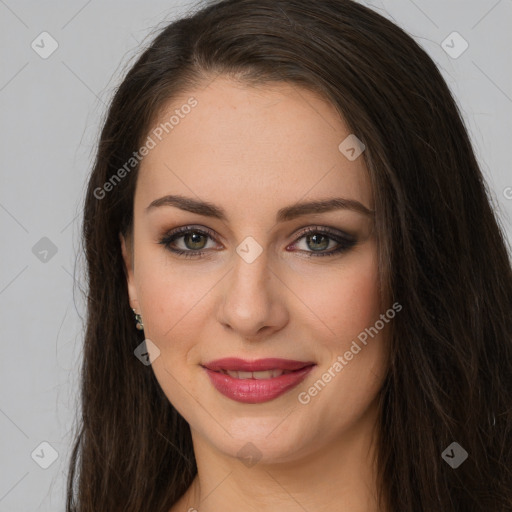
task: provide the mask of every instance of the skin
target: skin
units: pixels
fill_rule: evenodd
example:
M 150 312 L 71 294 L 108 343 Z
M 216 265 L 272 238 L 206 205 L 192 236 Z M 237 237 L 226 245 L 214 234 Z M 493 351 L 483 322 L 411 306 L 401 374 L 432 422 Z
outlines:
M 126 268 L 131 307 L 143 316 L 144 333 L 161 351 L 151 366 L 166 396 L 190 425 L 199 475 L 171 512 L 196 509 L 202 512 L 223 511 L 376 511 L 375 447 L 378 415 L 377 398 L 387 371 L 387 327 L 381 330 L 307 405 L 298 402 L 298 393 L 308 390 L 366 328 L 372 326 L 390 306 L 381 304 L 379 296 L 376 240 L 372 232 L 373 218 L 348 208 L 307 215 L 277 224 L 275 218 L 279 209 L 299 202 L 341 197 L 358 201 L 373 210 L 372 192 L 362 156 L 350 162 L 337 147 L 351 133 L 334 108 L 314 93 L 285 83 L 251 87 L 220 77 L 208 85 L 173 100 L 157 122 L 163 122 L 193 94 L 199 104 L 150 151 L 141 164 L 134 200 L 134 239 L 120 237 Z M 271 401 L 260 404 L 244 404 L 230 400 L 215 390 L 200 363 L 227 356 L 255 359 L 273 357 L 316 362 L 317 366 L 299 386 Z M 218 205 L 226 211 L 227 222 L 168 206 L 146 209 L 151 202 L 167 194 L 178 194 Z M 327 227 L 357 236 L 356 245 L 334 256 L 307 256 L 320 246 L 325 253 L 339 246 L 334 239 L 309 240 L 299 230 L 308 227 Z M 205 250 L 208 256 L 187 258 L 172 253 L 158 241 L 173 229 L 185 226 L 213 230 L 216 239 L 180 237 L 172 245 L 183 250 Z M 235 250 L 248 235 L 256 239 L 263 252 L 249 265 Z M 260 460 L 250 467 L 237 458 L 237 452 L 249 442 L 255 446 Z

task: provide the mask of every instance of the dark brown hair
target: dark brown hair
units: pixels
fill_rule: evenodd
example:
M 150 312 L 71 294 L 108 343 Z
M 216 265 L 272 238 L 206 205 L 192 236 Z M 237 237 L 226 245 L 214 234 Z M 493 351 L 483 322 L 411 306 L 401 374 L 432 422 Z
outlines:
M 395 512 L 459 511 L 500 512 L 512 511 L 512 272 L 507 248 L 457 105 L 435 64 L 412 38 L 384 17 L 351 0 L 227 0 L 212 4 L 167 26 L 143 52 L 116 91 L 105 120 L 84 204 L 83 240 L 87 266 L 88 307 L 81 379 L 82 404 L 68 480 L 67 512 L 167 512 L 190 485 L 197 471 L 189 426 L 168 401 L 149 366 L 142 365 L 133 353 L 144 337 L 134 328 L 118 234 L 131 234 L 137 166 L 100 199 L 97 193 L 140 147 L 157 115 L 172 98 L 205 84 L 220 74 L 256 87 L 282 81 L 314 91 L 330 102 L 366 146 L 363 156 L 372 182 L 383 296 L 404 306 L 392 325 L 389 372 L 380 394 L 380 440 L 378 462 L 382 505 Z M 453 470 L 440 455 L 455 440 L 470 454 L 459 468 Z

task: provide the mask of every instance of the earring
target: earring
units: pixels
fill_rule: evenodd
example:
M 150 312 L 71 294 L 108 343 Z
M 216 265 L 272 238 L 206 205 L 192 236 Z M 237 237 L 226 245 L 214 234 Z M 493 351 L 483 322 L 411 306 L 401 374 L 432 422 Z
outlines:
M 144 328 L 141 315 L 136 313 L 136 311 L 137 310 L 133 309 L 132 310 L 135 315 L 136 323 L 136 328 L 139 330 L 143 330 Z

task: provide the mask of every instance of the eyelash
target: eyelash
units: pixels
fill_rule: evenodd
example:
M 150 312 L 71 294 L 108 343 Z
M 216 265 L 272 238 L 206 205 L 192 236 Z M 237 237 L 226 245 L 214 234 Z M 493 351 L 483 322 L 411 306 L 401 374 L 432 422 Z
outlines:
M 356 244 L 357 240 L 344 237 L 327 228 L 317 226 L 315 227 L 310 227 L 301 232 L 294 244 L 309 234 L 319 234 L 328 235 L 327 238 L 335 241 L 341 246 L 336 249 L 324 252 L 305 251 L 308 257 L 317 257 L 332 256 L 343 253 L 351 248 Z M 189 233 L 194 233 L 209 237 L 215 241 L 214 233 L 208 229 L 198 229 L 191 226 L 185 226 L 169 233 L 157 242 L 165 247 L 165 248 L 173 253 L 186 258 L 203 257 L 207 251 L 203 250 L 199 251 L 189 250 L 184 250 L 171 248 L 171 243 Z

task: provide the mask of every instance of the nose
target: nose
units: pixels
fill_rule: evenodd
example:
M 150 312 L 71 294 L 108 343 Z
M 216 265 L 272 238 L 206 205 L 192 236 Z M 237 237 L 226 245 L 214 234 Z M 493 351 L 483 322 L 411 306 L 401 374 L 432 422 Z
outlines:
M 260 256 L 250 263 L 240 257 L 236 256 L 234 266 L 226 278 L 226 284 L 224 290 L 224 299 L 219 307 L 217 319 L 226 329 L 231 330 L 244 339 L 255 341 L 268 336 L 284 327 L 289 320 L 289 314 L 286 304 L 287 287 L 269 266 L 265 251 Z

